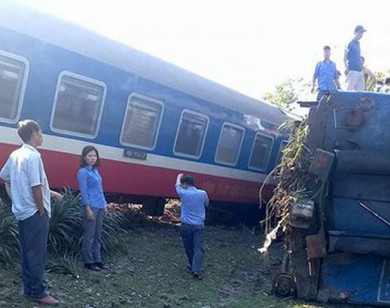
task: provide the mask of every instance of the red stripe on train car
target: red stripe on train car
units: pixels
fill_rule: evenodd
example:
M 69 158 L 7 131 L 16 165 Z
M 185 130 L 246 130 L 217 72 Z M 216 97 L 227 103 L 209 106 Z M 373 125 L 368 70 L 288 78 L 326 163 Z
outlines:
M 115 193 L 131 195 L 148 196 L 176 197 L 174 186 L 177 174 L 184 170 L 176 170 L 159 167 L 141 165 L 104 159 L 99 170 L 103 178 L 104 191 L 111 193 Z M 196 178 L 196 186 L 205 190 L 209 193 L 210 200 L 217 201 L 258 204 L 261 183 L 258 183 L 211 175 L 189 172 Z M 79 155 L 65 153 L 48 150 L 40 150 L 44 163 L 49 182 L 52 188 L 57 188 L 68 187 L 73 189 L 77 189 L 77 185 L 76 174 L 79 167 Z M 8 144 L 1 144 L 0 159 L 1 165 L 5 162 L 8 156 L 16 147 Z M 264 195 L 269 198 L 273 188 L 268 185 Z

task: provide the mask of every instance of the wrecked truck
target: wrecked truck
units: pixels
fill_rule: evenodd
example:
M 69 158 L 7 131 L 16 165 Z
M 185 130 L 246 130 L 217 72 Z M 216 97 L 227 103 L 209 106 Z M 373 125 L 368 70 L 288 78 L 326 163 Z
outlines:
M 305 184 L 312 193 L 309 197 L 299 199 L 290 207 L 288 229 L 286 237 L 286 252 L 281 273 L 276 276 L 273 282 L 273 290 L 279 296 L 295 296 L 302 299 L 324 302 L 337 302 L 378 306 L 390 306 L 390 95 L 365 92 L 339 92 L 329 96 L 325 96 L 318 102 L 301 102 L 302 106 L 310 108 L 307 120 L 307 133 L 304 146 L 311 155 L 308 171 L 312 179 Z

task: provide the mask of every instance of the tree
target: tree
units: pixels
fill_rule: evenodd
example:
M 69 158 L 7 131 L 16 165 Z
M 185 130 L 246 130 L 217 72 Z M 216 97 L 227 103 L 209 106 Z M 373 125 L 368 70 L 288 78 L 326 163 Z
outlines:
M 281 83 L 275 86 L 274 90 L 264 94 L 263 99 L 269 102 L 279 106 L 289 111 L 292 111 L 297 108 L 296 102 L 299 98 L 307 96 L 308 93 L 310 93 L 310 82 L 306 81 L 302 78 L 292 79 L 293 78 L 288 78 Z

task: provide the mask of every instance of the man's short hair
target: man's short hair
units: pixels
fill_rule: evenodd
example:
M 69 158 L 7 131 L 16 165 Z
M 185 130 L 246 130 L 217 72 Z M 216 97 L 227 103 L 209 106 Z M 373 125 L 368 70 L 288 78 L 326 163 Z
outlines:
M 17 122 L 19 123 L 18 124 L 18 131 L 17 131 L 19 136 L 23 141 L 25 143 L 31 140 L 31 138 L 34 132 L 36 132 L 38 133 L 41 129 L 38 123 L 32 120 L 28 119 Z
M 186 176 L 188 175 L 184 176 L 183 176 L 181 180 L 181 184 L 186 184 L 190 186 L 194 186 L 195 182 L 195 179 L 191 176 Z
M 323 47 L 323 49 L 324 51 L 329 50 L 331 50 L 330 46 L 326 45 Z

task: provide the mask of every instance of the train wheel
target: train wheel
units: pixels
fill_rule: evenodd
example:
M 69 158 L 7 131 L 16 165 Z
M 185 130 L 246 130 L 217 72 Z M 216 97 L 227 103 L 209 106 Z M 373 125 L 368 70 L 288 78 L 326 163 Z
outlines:
M 295 297 L 296 295 L 296 283 L 294 278 L 292 275 L 285 273 L 280 273 L 274 277 L 272 285 L 272 292 L 274 295 L 286 298 L 287 297 Z
M 143 206 L 142 207 L 142 211 L 146 214 L 152 216 L 159 216 L 163 215 L 165 206 L 165 198 L 150 198 L 152 199 L 147 199 L 142 202 Z

